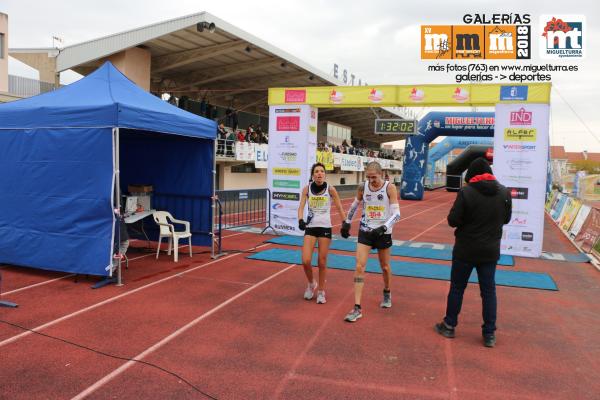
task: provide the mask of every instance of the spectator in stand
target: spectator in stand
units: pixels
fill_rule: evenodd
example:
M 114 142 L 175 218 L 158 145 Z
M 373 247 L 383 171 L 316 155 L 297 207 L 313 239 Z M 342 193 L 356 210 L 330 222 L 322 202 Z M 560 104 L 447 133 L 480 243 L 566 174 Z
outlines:
M 233 150 L 233 145 L 236 140 L 236 134 L 233 132 L 235 131 L 231 131 L 227 137 L 226 144 L 227 152 L 227 156 L 232 156 L 234 155 Z
M 246 141 L 245 140 L 245 136 L 243 131 L 239 130 L 238 129 L 237 136 L 237 141 L 242 142 Z
M 245 141 L 250 142 L 250 138 L 253 131 L 251 125 L 247 127 L 244 136 L 245 134 Z
M 218 127 L 218 145 L 217 154 L 219 155 L 223 155 L 224 153 L 224 146 L 227 135 L 227 133 L 224 127 L 224 123 L 220 123 Z

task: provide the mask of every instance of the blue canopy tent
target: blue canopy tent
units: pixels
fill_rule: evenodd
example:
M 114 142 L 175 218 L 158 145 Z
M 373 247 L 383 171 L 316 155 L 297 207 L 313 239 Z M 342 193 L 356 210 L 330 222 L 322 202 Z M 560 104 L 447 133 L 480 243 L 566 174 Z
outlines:
M 170 211 L 176 218 L 190 221 L 195 245 L 207 245 L 211 243 L 214 154 L 216 123 L 174 107 L 138 87 L 108 62 L 92 74 L 66 87 L 38 96 L 0 105 L 0 241 L 0 263 L 4 263 L 58 271 L 105 276 L 112 274 L 111 261 L 115 227 L 114 209 L 119 203 L 120 192 L 131 183 L 151 183 L 154 187 L 154 208 Z

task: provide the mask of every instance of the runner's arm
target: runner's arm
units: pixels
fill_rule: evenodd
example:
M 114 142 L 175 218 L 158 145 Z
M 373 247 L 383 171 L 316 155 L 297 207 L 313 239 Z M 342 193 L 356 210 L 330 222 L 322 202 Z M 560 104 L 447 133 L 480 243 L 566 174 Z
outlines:
M 401 216 L 399 207 L 397 190 L 395 186 L 391 184 L 388 184 L 387 189 L 387 193 L 390 200 L 390 210 L 391 214 L 387 221 L 384 224 L 386 228 L 386 231 L 389 231 L 395 223 L 399 221 Z
M 344 222 L 351 224 L 353 218 L 355 214 L 359 204 L 362 201 L 363 197 L 363 192 L 364 190 L 362 186 L 359 186 L 356 197 L 351 205 L 346 218 Z
M 305 186 L 302 191 L 302 194 L 301 194 L 299 207 L 297 213 L 298 217 L 298 221 L 299 220 L 303 219 L 305 204 L 306 206 L 306 202 L 308 190 L 308 186 Z

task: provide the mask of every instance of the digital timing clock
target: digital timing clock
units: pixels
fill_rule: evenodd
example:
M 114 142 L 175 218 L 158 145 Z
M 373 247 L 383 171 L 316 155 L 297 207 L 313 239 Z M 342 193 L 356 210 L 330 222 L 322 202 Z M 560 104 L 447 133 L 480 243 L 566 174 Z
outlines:
M 403 134 L 412 135 L 416 134 L 417 130 L 417 120 L 397 119 L 376 119 L 375 122 L 374 134 Z

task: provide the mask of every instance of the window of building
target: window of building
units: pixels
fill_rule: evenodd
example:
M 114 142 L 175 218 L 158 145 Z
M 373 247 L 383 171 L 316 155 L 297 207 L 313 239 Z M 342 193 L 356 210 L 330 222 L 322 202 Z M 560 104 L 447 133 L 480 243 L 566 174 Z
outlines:
M 5 40 L 5 35 L 4 33 L 0 33 L 0 59 L 2 59 L 4 58 Z
M 234 173 L 255 173 L 260 172 L 255 168 L 255 164 L 253 163 L 247 163 L 243 164 L 234 166 L 231 167 L 231 172 Z

